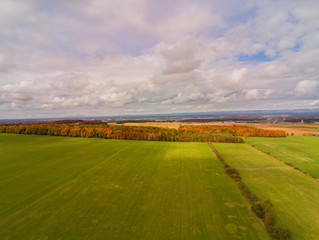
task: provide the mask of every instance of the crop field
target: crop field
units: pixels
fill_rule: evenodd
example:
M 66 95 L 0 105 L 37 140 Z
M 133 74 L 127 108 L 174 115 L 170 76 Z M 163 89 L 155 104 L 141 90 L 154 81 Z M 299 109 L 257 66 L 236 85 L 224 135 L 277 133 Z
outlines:
M 0 239 L 204 239 L 269 239 L 266 231 L 232 181 L 225 173 L 216 157 L 206 143 L 187 143 L 132 141 L 24 135 L 0 134 Z
M 232 144 L 230 143 L 225 145 L 218 143 L 213 144 L 216 148 L 222 155 L 230 166 L 236 168 L 240 168 L 271 167 L 284 167 L 288 166 L 268 155 L 251 147 L 250 145 L 246 144 Z
M 259 148 L 268 152 L 274 156 L 286 162 L 290 163 L 307 172 L 313 176 L 319 178 L 319 137 L 307 136 L 292 136 L 294 137 L 280 138 L 249 138 L 245 139 L 246 142 L 251 144 Z
M 277 160 L 273 159 L 268 155 L 262 153 L 246 144 L 235 144 L 214 143 L 215 148 L 219 151 L 230 166 L 237 168 L 243 180 L 254 194 L 263 202 L 269 200 L 273 203 L 275 210 L 278 223 L 282 226 L 290 229 L 292 234 L 292 239 L 318 239 L 319 233 L 319 181 L 296 170 L 288 167 Z M 273 162 L 278 161 L 278 163 Z

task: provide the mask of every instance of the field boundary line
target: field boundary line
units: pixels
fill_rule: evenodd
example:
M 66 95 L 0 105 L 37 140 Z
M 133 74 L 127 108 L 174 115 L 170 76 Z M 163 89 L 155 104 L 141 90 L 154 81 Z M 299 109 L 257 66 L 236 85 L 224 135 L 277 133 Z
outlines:
M 283 160 L 273 155 L 269 152 L 259 148 L 254 145 L 250 144 L 247 145 L 249 145 L 253 148 L 257 149 L 259 151 L 264 152 L 262 153 L 266 154 L 275 159 L 296 170 L 314 179 L 319 181 L 319 178 L 318 178 L 303 170 L 294 165 Z
M 252 170 L 257 169 L 255 170 L 262 169 L 292 169 L 294 168 L 290 166 L 284 167 L 280 167 L 276 166 L 278 167 L 237 167 L 234 169 L 245 169 L 250 170 L 250 169 Z
M 92 170 L 103 164 L 106 161 L 112 158 L 120 153 L 126 149 L 134 143 L 132 143 L 114 153 L 99 163 L 87 169 L 77 176 L 75 177 L 71 180 L 65 183 L 54 189 L 48 193 L 37 199 L 29 204 L 28 205 L 12 214 L 1 221 L 0 220 L 0 225 L 6 224 L 6 223 L 19 214 L 27 209 L 28 209 L 40 201 L 53 194 L 57 192 L 66 186 L 77 180 Z

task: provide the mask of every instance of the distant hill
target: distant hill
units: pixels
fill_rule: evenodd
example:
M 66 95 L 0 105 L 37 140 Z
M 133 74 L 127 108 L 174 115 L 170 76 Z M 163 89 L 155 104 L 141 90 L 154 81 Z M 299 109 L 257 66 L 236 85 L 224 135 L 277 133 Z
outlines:
M 319 108 L 314 109 L 294 109 L 290 110 L 286 109 L 278 110 L 256 110 L 234 111 L 225 111 L 203 112 L 181 113 L 171 113 L 151 114 L 129 115 L 122 115 L 100 116 L 80 116 L 49 118 L 40 118 L 18 119 L 0 119 L 0 122 L 49 122 L 65 120 L 94 120 L 106 119 L 116 121 L 123 119 L 145 119 L 168 118 L 204 118 L 225 117 L 229 118 L 241 116 L 241 117 L 246 116 L 246 117 L 253 116 L 285 116 L 283 115 L 291 116 L 304 117 L 313 118 L 311 117 L 319 118 Z

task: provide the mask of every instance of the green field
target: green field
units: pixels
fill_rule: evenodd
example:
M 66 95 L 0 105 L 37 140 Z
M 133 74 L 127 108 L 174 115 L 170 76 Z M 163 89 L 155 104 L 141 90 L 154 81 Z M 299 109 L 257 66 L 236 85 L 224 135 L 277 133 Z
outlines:
M 280 159 L 286 162 L 290 163 L 307 172 L 313 176 L 319 178 L 319 137 L 309 136 L 293 136 L 295 137 L 279 138 L 249 138 L 245 139 L 246 142 L 266 151 Z
M 287 168 L 287 166 L 266 154 L 263 154 L 258 150 L 246 144 L 232 144 L 214 143 L 215 148 L 219 151 L 230 166 L 237 168 L 243 180 L 254 194 L 263 202 L 270 199 L 275 208 L 277 221 L 282 226 L 290 229 L 292 234 L 292 238 L 297 240 L 302 239 L 319 239 L 319 181 L 292 168 Z
M 218 147 L 222 147 L 222 155 L 230 166 L 236 168 L 241 167 L 239 168 L 253 167 L 251 168 L 258 167 L 287 167 L 283 163 L 264 153 L 253 148 L 247 144 L 226 144 L 226 145 L 218 143 L 213 143 L 219 152 L 220 148 Z M 258 161 L 255 160 L 258 159 Z
M 287 124 L 277 124 L 280 126 L 287 126 L 297 128 L 302 128 L 315 129 L 319 129 L 319 127 L 311 126 L 303 126 L 299 125 Z
M 206 143 L 182 143 L 127 141 L 41 136 L 35 136 L 0 134 L 0 239 L 145 239 L 269 239 L 261 223 L 252 212 L 248 204 L 229 177 L 225 173 L 219 162 Z

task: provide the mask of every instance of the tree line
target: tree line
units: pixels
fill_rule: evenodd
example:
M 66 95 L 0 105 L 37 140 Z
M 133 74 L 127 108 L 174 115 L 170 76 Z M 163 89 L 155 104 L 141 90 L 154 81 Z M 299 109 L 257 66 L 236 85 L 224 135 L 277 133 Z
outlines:
M 215 135 L 222 134 L 235 136 L 250 137 L 286 137 L 286 132 L 281 130 L 271 130 L 259 129 L 251 127 L 237 126 L 226 126 L 206 125 L 182 125 L 179 130 L 180 132 L 195 133 L 211 133 Z
M 139 140 L 156 141 L 170 141 L 193 142 L 219 142 L 242 143 L 245 141 L 240 137 L 254 136 L 269 137 L 282 137 L 286 136 L 285 132 L 279 131 L 264 130 L 245 127 L 229 126 L 202 125 L 196 126 L 190 125 L 182 126 L 178 129 L 165 128 L 161 127 L 127 126 L 119 125 L 112 125 L 105 123 L 101 124 L 101 123 L 90 122 L 90 124 L 83 122 L 66 124 L 62 123 L 35 123 L 13 124 L 4 124 L 0 125 L 0 133 L 28 134 L 33 135 L 69 136 L 74 137 L 96 138 L 113 139 Z

